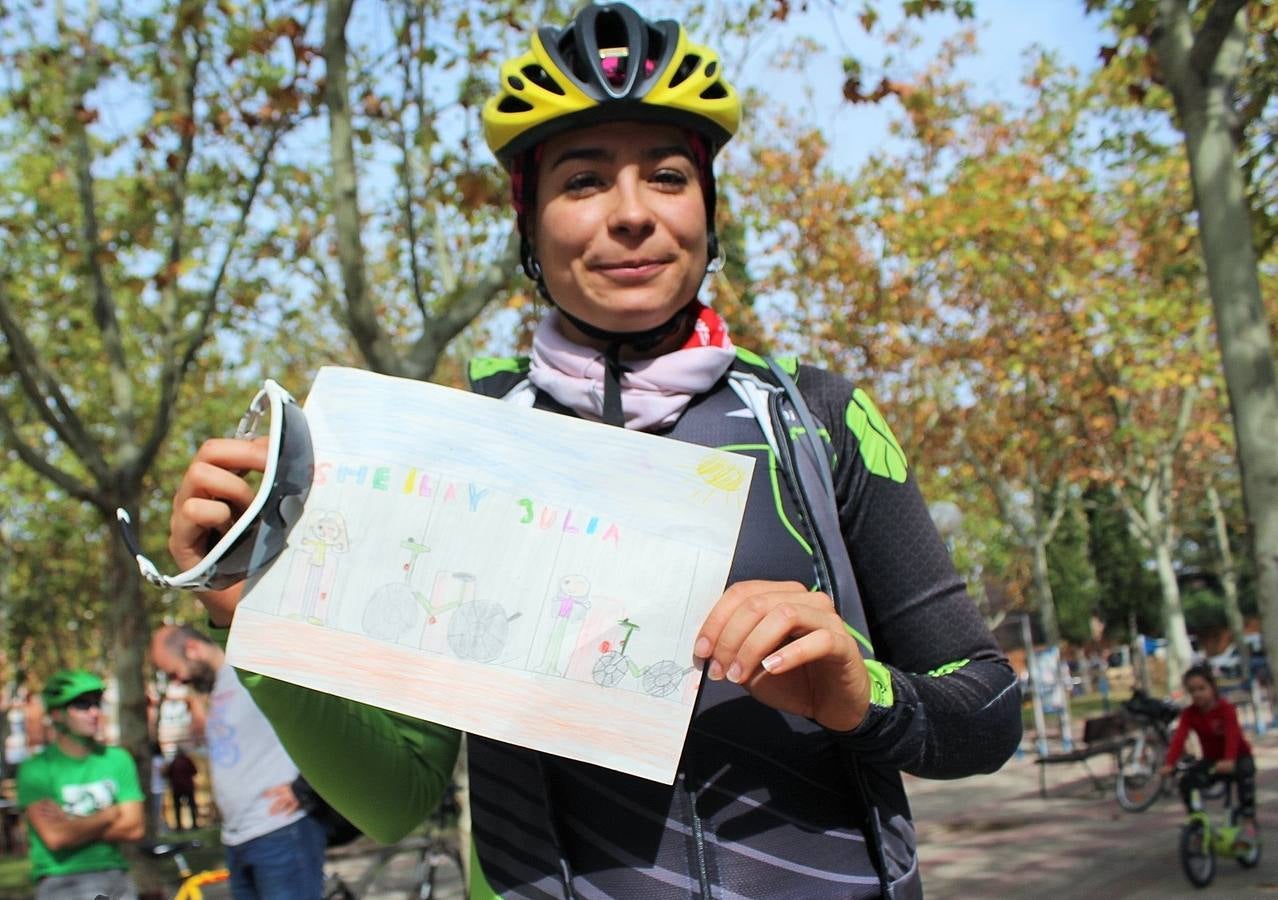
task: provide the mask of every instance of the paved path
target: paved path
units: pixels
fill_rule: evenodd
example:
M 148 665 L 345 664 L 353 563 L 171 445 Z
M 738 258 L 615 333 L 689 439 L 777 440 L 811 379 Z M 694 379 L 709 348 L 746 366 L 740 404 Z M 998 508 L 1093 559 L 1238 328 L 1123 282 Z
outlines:
M 1098 792 L 1080 765 L 1058 765 L 1048 768 L 1048 797 L 1039 797 L 1037 768 L 1031 754 L 1011 761 L 996 774 L 946 782 L 906 778 L 918 828 L 924 881 L 929 900 L 957 898 L 996 898 L 1002 900 L 1173 900 L 1208 898 L 1275 900 L 1278 896 L 1278 769 L 1278 734 L 1277 730 L 1259 738 L 1249 735 L 1258 762 L 1258 800 L 1266 849 L 1259 867 L 1246 871 L 1227 859 L 1219 861 L 1216 880 L 1206 891 L 1192 888 L 1181 873 L 1177 849 L 1178 832 L 1184 816 L 1178 797 L 1165 797 L 1144 813 L 1128 813 L 1119 808 L 1111 791 Z M 401 900 L 413 884 L 419 852 L 408 848 L 394 855 L 370 842 L 362 841 L 331 854 L 329 867 L 352 886 L 364 885 L 367 900 Z M 434 900 L 464 900 L 459 871 L 447 860 L 439 866 Z M 1097 774 L 1108 773 L 1108 759 L 1090 760 Z M 420 840 L 410 839 L 402 847 L 420 846 Z
M 347 847 L 330 851 L 326 868 L 329 873 L 336 873 L 363 900 L 397 900 L 428 896 L 433 900 L 463 900 L 465 894 L 459 869 L 453 860 L 444 854 L 435 854 L 436 868 L 434 891 L 428 895 L 412 892 L 424 876 L 419 868 L 424 840 L 414 835 L 395 847 L 381 847 L 366 839 L 361 839 Z
M 1039 797 L 1038 772 L 1032 754 L 1011 761 L 998 773 L 948 783 L 906 778 L 918 829 L 925 888 L 930 898 L 988 897 L 1003 900 L 1111 900 L 1176 900 L 1180 898 L 1278 898 L 1278 828 L 1273 827 L 1278 803 L 1278 731 L 1258 738 L 1249 734 L 1258 764 L 1258 804 L 1266 849 L 1259 867 L 1246 871 L 1230 860 L 1219 860 L 1216 879 L 1208 890 L 1193 889 L 1180 870 L 1177 842 L 1184 815 L 1178 796 L 1163 798 L 1145 813 L 1127 813 L 1118 806 L 1111 791 L 1098 792 L 1080 765 L 1055 765 L 1048 769 L 1048 797 Z M 1105 758 L 1089 760 L 1099 775 L 1112 768 Z

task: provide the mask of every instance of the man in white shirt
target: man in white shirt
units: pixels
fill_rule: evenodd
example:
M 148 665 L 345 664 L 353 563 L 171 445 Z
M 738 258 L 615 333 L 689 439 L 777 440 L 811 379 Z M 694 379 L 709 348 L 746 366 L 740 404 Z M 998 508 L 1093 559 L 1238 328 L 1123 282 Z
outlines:
M 325 827 L 301 808 L 291 786 L 299 773 L 269 724 L 237 678 L 233 667 L 226 664 L 224 650 L 193 627 L 166 625 L 155 631 L 151 641 L 151 658 L 157 669 L 209 696 L 208 715 L 203 727 L 211 764 L 214 799 L 222 815 L 222 833 L 232 893 L 236 900 L 292 900 L 313 900 L 322 893 L 325 846 Z

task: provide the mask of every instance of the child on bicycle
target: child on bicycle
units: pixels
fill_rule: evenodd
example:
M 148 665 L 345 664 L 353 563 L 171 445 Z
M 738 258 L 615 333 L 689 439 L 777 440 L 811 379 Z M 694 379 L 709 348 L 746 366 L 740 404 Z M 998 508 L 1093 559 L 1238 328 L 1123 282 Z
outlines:
M 1250 746 L 1243 734 L 1236 709 L 1231 702 L 1220 696 L 1214 675 L 1208 665 L 1193 666 L 1185 672 L 1182 682 L 1192 702 L 1181 714 L 1161 771 L 1164 776 L 1171 774 L 1183 750 L 1189 731 L 1193 730 L 1198 736 L 1203 758 L 1186 771 L 1180 781 L 1180 789 L 1187 811 L 1195 812 L 1194 791 L 1202 789 L 1215 782 L 1231 776 L 1237 783 L 1240 816 L 1254 829 L 1255 815 L 1255 765 Z

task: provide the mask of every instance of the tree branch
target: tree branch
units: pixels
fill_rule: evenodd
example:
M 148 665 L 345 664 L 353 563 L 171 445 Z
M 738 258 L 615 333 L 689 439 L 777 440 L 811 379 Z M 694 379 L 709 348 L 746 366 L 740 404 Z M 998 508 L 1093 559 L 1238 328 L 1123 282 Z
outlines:
M 1193 69 L 1204 78 L 1213 71 L 1221 48 L 1233 29 L 1237 26 L 1240 14 L 1248 0 L 1215 0 L 1208 10 L 1206 18 L 1195 37 L 1189 55 L 1189 62 Z
M 218 268 L 201 304 L 199 320 L 189 335 L 186 345 L 178 361 L 164 373 L 157 410 L 147 436 L 132 464 L 132 473 L 141 473 L 149 470 L 169 429 L 179 389 L 198 351 L 208 338 L 212 321 L 230 262 L 247 227 L 247 221 L 265 176 L 276 145 L 288 126 L 286 120 L 280 120 L 272 126 L 258 159 L 256 169 L 240 205 L 236 224 L 226 242 Z
M 1169 87 L 1174 93 L 1183 93 L 1192 65 L 1190 56 L 1193 43 L 1193 34 L 1187 0 L 1158 0 L 1155 24 L 1149 38 Z
M 417 13 L 416 4 L 408 3 L 405 7 L 405 20 L 402 28 L 403 42 L 400 46 L 399 60 L 404 80 L 404 92 L 398 116 L 392 126 L 401 156 L 400 177 L 402 195 L 401 214 L 404 221 L 413 298 L 424 321 L 428 318 L 428 309 L 424 294 L 423 281 L 418 253 L 418 238 L 417 219 L 413 205 L 413 187 L 415 183 L 412 159 L 405 123 L 408 108 L 416 107 L 418 129 L 425 114 L 424 104 L 413 78 L 414 58 L 413 36 Z
M 329 114 L 333 196 L 337 247 L 345 297 L 348 327 L 363 355 L 373 369 L 387 374 L 406 375 L 404 363 L 398 356 L 388 335 L 384 332 L 368 295 L 365 273 L 350 106 L 345 29 L 353 0 L 326 0 L 323 50 L 326 66 L 324 95 Z
M 182 104 L 175 110 L 179 132 L 179 146 L 173 157 L 176 161 L 169 194 L 168 217 L 171 224 L 167 261 L 169 279 L 164 289 L 166 303 L 167 337 L 162 376 L 166 384 L 173 376 L 179 363 L 177 349 L 182 313 L 180 281 L 178 274 L 184 251 L 188 173 L 194 154 L 195 129 L 194 124 L 194 106 L 198 70 L 203 53 L 203 46 L 197 28 L 192 28 L 192 37 L 196 44 L 196 53 L 187 55 L 182 32 L 178 30 L 173 43 L 185 64 L 182 68 L 180 89 L 175 92 Z
M 24 392 L 42 420 L 62 440 L 100 484 L 106 484 L 110 480 L 102 455 L 62 390 L 61 385 L 44 365 L 36 349 L 15 319 L 4 290 L 0 287 L 0 327 L 10 348 L 11 357 Z
M 431 374 L 439 357 L 448 343 L 469 324 L 498 293 L 509 285 L 512 275 L 519 263 L 519 241 L 517 233 L 512 229 L 500 256 L 485 268 L 470 286 L 454 292 L 438 313 L 427 322 L 427 326 L 414 344 L 409 358 L 411 377 L 426 378 Z
M 102 510 L 110 509 L 111 505 L 107 497 L 65 471 L 49 463 L 43 454 L 23 441 L 18 435 L 16 427 L 3 404 L 0 404 L 0 433 L 5 439 L 4 443 L 11 448 L 26 465 L 77 499 L 90 503 Z

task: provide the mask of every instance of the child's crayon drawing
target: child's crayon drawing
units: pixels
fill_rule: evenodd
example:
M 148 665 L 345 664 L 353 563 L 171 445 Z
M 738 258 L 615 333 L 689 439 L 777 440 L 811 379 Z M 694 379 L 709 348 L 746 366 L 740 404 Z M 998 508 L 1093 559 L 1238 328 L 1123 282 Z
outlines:
M 725 585 L 752 473 L 750 458 L 505 404 L 443 387 L 347 369 L 324 368 L 304 406 L 316 460 L 306 516 L 290 535 L 286 553 L 251 585 L 237 615 L 228 648 L 235 665 L 446 725 L 661 780 L 672 780 L 701 676 L 690 653 L 697 630 Z M 625 696 L 625 740 L 615 731 L 619 696 Z

